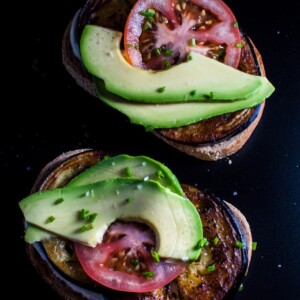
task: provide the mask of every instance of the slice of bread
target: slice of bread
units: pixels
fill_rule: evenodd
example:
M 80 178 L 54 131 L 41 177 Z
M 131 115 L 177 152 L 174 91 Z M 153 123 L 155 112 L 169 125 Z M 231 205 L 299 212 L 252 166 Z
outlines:
M 220 286 L 216 290 L 222 290 L 223 297 L 237 290 L 249 266 L 251 255 L 252 238 L 250 227 L 244 215 L 234 206 L 214 196 L 187 184 L 182 184 L 183 188 L 187 196 L 197 208 L 201 217 L 204 228 L 204 234 L 211 244 L 203 250 L 204 256 L 213 256 L 221 270 L 219 276 L 210 277 L 205 275 L 201 278 L 205 281 L 205 286 L 211 285 L 210 291 L 214 291 L 215 286 Z M 109 295 L 114 292 L 89 281 L 83 272 L 76 258 L 69 255 L 73 244 L 59 238 L 54 238 L 53 247 L 49 249 L 49 242 L 37 242 L 33 244 L 26 244 L 27 251 L 31 262 L 45 281 L 64 299 L 91 300 L 103 293 Z M 105 152 L 86 149 L 82 149 L 62 154 L 47 165 L 41 172 L 33 188 L 32 193 L 45 189 L 50 189 L 62 186 L 85 169 L 103 159 Z M 152 299 L 157 293 L 166 295 L 170 289 L 166 287 L 147 294 L 130 295 L 131 299 L 141 299 L 145 300 Z M 182 289 L 189 290 L 187 283 L 190 279 L 186 276 L 187 272 L 172 284 L 178 284 L 178 290 Z M 51 251 L 58 247 L 66 247 L 66 255 L 58 255 L 64 252 L 56 252 L 51 256 Z M 242 249 L 235 248 L 234 241 L 243 241 L 246 246 Z M 118 299 L 129 299 L 127 293 L 118 293 Z M 221 243 L 217 247 L 213 241 L 218 234 Z M 195 293 L 196 300 L 200 291 L 191 290 L 191 293 Z M 224 280 L 212 279 L 225 275 Z M 230 264 L 230 276 L 226 273 Z M 190 267 L 197 266 L 192 263 Z M 220 255 L 220 259 L 215 259 Z

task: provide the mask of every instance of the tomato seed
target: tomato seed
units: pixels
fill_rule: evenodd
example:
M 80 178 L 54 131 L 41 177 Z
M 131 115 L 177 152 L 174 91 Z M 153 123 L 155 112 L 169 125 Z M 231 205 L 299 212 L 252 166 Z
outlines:
M 185 10 L 185 9 L 187 5 L 187 3 L 183 1 L 184 2 L 181 2 L 180 6 L 181 4 L 181 9 L 184 10 Z
M 175 8 L 177 9 L 175 10 L 181 11 L 181 8 L 180 4 L 176 4 Z

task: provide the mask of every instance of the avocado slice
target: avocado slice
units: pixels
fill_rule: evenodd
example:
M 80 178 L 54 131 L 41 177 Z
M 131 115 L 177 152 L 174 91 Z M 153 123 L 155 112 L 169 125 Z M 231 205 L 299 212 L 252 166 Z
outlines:
M 120 43 L 123 33 L 102 27 L 93 25 L 86 25 L 81 36 L 80 45 L 80 49 L 83 62 L 88 71 L 95 76 L 103 80 L 106 89 L 110 92 L 130 101 L 161 103 L 176 102 L 199 101 L 222 101 L 222 102 L 247 99 L 259 90 L 271 85 L 267 78 L 253 75 L 242 72 L 217 61 L 196 53 L 191 52 L 189 61 L 177 65 L 162 71 L 145 70 L 134 67 L 127 62 L 120 50 Z
M 150 103 L 139 103 L 127 101 L 124 99 L 106 90 L 103 81 L 97 78 L 93 78 L 95 83 L 99 97 L 103 102 L 127 116 L 133 124 L 141 125 L 150 130 L 157 128 L 172 128 L 192 124 L 196 122 L 216 116 L 240 110 L 241 109 L 253 107 L 262 102 L 273 93 L 274 89 L 273 85 L 265 85 L 249 98 L 244 100 L 229 102 L 199 102 L 154 104 Z
M 184 194 L 178 180 L 171 170 L 161 163 L 155 160 L 145 156 L 131 156 L 123 154 L 105 159 L 95 165 L 89 168 L 77 176 L 68 183 L 68 187 L 89 184 L 112 178 L 129 177 L 147 180 L 153 180 L 158 182 L 163 186 L 170 189 L 173 192 L 183 197 Z
M 201 220 L 196 208 L 189 200 L 174 193 L 153 180 L 146 181 L 128 178 L 117 178 L 77 187 L 67 187 L 39 192 L 31 195 L 21 201 L 19 205 L 27 222 L 71 240 L 95 247 L 97 243 L 101 242 L 104 234 L 111 223 L 118 219 L 145 222 L 154 230 L 157 240 L 156 250 L 161 257 L 167 257 L 176 259 L 191 260 L 197 259 L 201 250 L 196 246 L 203 237 L 202 225 Z M 82 214 L 82 210 L 91 213 L 86 217 Z M 61 198 L 64 201 L 56 201 Z
M 108 179 L 124 177 L 131 177 L 139 179 L 148 180 L 150 179 L 158 182 L 163 186 L 170 189 L 173 192 L 181 196 L 185 196 L 178 180 L 171 170 L 161 163 L 155 160 L 145 156 L 135 156 L 135 157 L 123 154 L 105 159 L 94 165 L 72 179 L 67 185 L 69 187 L 85 185 Z M 54 235 L 31 224 L 26 228 L 25 241 L 29 243 L 33 243 L 39 241 L 50 238 Z

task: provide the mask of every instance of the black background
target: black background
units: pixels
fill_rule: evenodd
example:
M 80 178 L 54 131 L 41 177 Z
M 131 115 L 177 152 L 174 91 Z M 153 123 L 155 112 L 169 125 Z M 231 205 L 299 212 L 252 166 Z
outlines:
M 269 99 L 262 119 L 253 136 L 242 150 L 228 159 L 216 162 L 204 162 L 177 152 L 140 127 L 131 125 L 125 118 L 86 93 L 77 86 L 62 65 L 60 45 L 64 30 L 76 10 L 82 5 L 84 1 L 24 1 L 20 4 L 12 2 L 14 7 L 6 10 L 10 20 L 2 29 L 2 49 L 6 51 L 2 58 L 3 64 L 10 63 L 4 88 L 8 87 L 8 92 L 1 97 L 1 139 L 0 158 L 2 202 L 2 233 L 3 263 L 10 265 L 3 272 L 8 283 L 14 281 L 16 289 L 9 289 L 12 297 L 21 293 L 25 299 L 57 299 L 56 294 L 40 279 L 27 259 L 23 239 L 22 217 L 17 205 L 18 201 L 28 194 L 35 179 L 43 166 L 62 152 L 84 147 L 117 151 L 134 155 L 139 154 L 148 155 L 163 162 L 172 169 L 181 181 L 207 188 L 222 198 L 236 205 L 246 216 L 251 226 L 254 240 L 258 242 L 258 247 L 254 254 L 249 273 L 244 283 L 244 290 L 237 295 L 237 299 L 299 299 L 300 295 L 300 154 L 300 99 L 299 18 L 295 0 L 276 4 L 272 1 L 253 0 L 249 1 L 232 0 L 228 2 L 236 16 L 240 26 L 253 40 L 263 56 L 268 78 L 276 86 L 276 91 Z

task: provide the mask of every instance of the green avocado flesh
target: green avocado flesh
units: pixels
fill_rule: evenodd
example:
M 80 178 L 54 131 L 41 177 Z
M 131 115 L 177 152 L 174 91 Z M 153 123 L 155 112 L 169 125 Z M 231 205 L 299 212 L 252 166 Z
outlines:
M 184 194 L 178 180 L 171 170 L 161 163 L 146 156 L 131 156 L 123 154 L 105 159 L 93 166 L 89 168 L 71 180 L 68 184 L 68 187 L 88 184 L 112 178 L 129 177 L 147 180 L 154 180 L 158 182 L 163 186 L 170 189 L 173 192 L 183 197 Z
M 133 66 L 128 63 L 121 52 L 120 47 L 120 42 L 122 37 L 122 33 L 109 29 L 93 25 L 86 25 L 83 31 L 80 42 L 80 49 L 83 62 L 88 71 L 93 75 L 104 81 L 104 85 L 106 90 L 123 98 L 131 101 L 151 103 L 189 102 L 200 101 L 222 102 L 245 101 L 266 88 L 272 89 L 272 85 L 267 78 L 248 74 L 237 70 L 222 63 L 199 54 L 191 52 L 189 61 L 172 67 L 162 71 L 144 70 Z
M 266 86 L 247 100 L 236 101 L 232 102 L 200 102 L 178 103 L 163 103 L 159 104 L 141 103 L 136 103 L 127 101 L 118 96 L 107 91 L 104 86 L 103 81 L 97 78 L 93 78 L 95 83 L 99 97 L 103 102 L 127 116 L 130 119 L 131 123 L 141 125 L 150 130 L 157 128 L 170 128 L 188 125 L 203 120 L 216 116 L 255 106 L 263 102 L 267 95 L 270 95 L 275 89 L 269 85 Z
M 196 260 L 201 252 L 196 245 L 203 237 L 201 220 L 196 208 L 189 200 L 172 192 L 155 181 L 126 178 L 117 178 L 86 185 L 74 187 L 67 187 L 51 190 L 47 190 L 30 195 L 19 203 L 21 209 L 27 222 L 71 240 L 76 241 L 94 247 L 101 242 L 104 234 L 111 223 L 118 219 L 144 222 L 150 226 L 156 234 L 157 241 L 156 250 L 161 257 L 168 257 L 176 259 Z M 94 216 L 93 220 L 83 218 L 82 210 Z
M 146 156 L 131 156 L 123 154 L 105 159 L 94 165 L 72 179 L 67 185 L 69 187 L 77 186 L 94 183 L 100 181 L 108 179 L 124 177 L 129 177 L 146 180 L 154 180 L 158 182 L 163 186 L 170 189 L 173 192 L 183 197 L 184 194 L 178 180 L 171 170 L 161 163 Z M 54 236 L 48 232 L 31 224 L 26 228 L 25 239 L 27 243 L 33 243 Z

